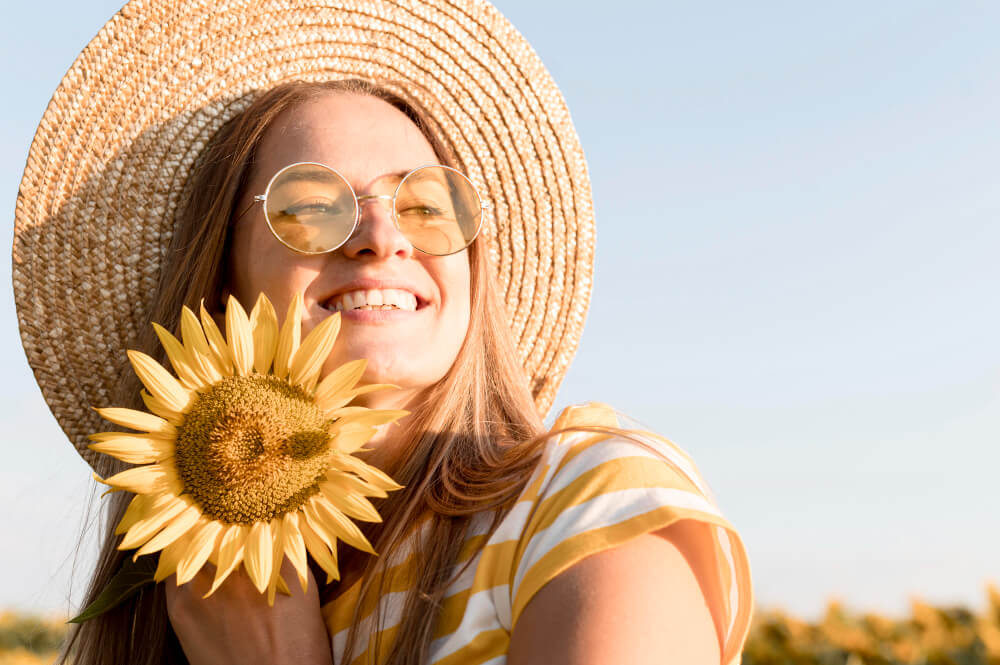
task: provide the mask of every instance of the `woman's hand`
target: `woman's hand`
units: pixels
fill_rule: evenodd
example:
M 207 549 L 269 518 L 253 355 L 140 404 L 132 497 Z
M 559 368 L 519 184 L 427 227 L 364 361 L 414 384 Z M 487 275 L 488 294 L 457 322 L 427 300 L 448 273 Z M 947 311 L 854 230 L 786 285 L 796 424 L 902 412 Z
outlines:
M 191 665 L 262 664 L 333 665 L 330 640 L 321 615 L 317 584 L 310 571 L 308 579 L 308 592 L 302 591 L 293 567 L 286 559 L 282 569 L 282 576 L 288 583 L 293 595 L 276 594 L 273 607 L 269 607 L 265 595 L 257 591 L 242 568 L 231 575 L 212 596 L 206 599 L 201 598 L 210 588 L 215 575 L 214 567 L 207 565 L 188 583 L 178 588 L 175 575 L 165 580 L 168 612 L 172 625 Z

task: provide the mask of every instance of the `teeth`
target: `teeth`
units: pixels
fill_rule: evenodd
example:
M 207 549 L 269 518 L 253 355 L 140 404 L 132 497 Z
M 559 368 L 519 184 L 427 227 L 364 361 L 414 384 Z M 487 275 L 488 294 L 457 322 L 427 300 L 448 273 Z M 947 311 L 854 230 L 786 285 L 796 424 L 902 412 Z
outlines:
M 388 310 L 397 309 L 409 311 L 415 311 L 417 303 L 415 295 L 407 291 L 392 289 L 382 290 L 357 290 L 340 295 L 331 304 L 336 311 L 341 311 L 357 309 L 364 310 Z

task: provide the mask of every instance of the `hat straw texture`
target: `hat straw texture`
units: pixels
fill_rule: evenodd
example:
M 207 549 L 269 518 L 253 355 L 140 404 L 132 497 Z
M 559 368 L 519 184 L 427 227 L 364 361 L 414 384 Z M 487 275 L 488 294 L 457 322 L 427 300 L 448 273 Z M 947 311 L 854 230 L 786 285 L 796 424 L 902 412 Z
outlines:
M 546 413 L 577 347 L 589 301 L 593 263 L 594 229 L 590 186 L 583 153 L 561 94 L 530 45 L 492 5 L 476 0 L 262 0 L 134 0 L 120 10 L 81 53 L 53 94 L 32 143 L 16 203 L 12 274 L 20 329 L 27 357 L 51 410 L 84 459 L 93 461 L 86 436 L 103 427 L 90 406 L 109 406 L 122 375 L 125 351 L 145 323 L 190 168 L 218 129 L 247 106 L 255 94 L 284 82 L 361 78 L 388 89 L 424 111 L 432 121 L 430 128 L 491 204 L 483 229 L 516 344 L 541 413 Z

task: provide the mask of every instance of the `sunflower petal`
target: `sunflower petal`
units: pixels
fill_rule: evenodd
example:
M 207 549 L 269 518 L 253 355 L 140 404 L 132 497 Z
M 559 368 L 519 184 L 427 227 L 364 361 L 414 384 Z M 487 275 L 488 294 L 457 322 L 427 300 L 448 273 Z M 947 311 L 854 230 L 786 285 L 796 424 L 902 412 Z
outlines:
M 245 376 L 249 374 L 253 365 L 253 338 L 248 317 L 242 306 L 234 296 L 230 296 L 226 308 L 226 334 L 230 351 L 232 355 L 236 374 L 240 376 Z
M 350 517 L 369 522 L 381 522 L 382 518 L 372 504 L 365 498 L 354 493 L 345 493 L 331 481 L 320 482 L 320 489 L 323 495 L 332 506 Z
M 146 412 L 119 407 L 95 408 L 101 417 L 115 424 L 135 430 L 153 434 L 159 434 L 171 436 L 175 434 L 175 427 L 162 418 Z
M 128 350 L 127 355 L 136 374 L 148 391 L 171 410 L 182 413 L 187 409 L 193 397 L 191 391 L 183 387 L 179 381 L 173 376 L 154 359 L 148 355 L 134 350 Z
M 210 347 L 205 337 L 203 329 L 197 317 L 189 307 L 183 306 L 181 313 L 181 331 L 182 339 L 185 348 L 189 354 L 194 351 L 207 356 L 210 351 Z
M 315 561 L 327 574 L 327 584 L 340 579 L 337 562 L 336 547 L 332 548 L 315 532 L 307 520 L 300 520 L 299 527 L 306 548 Z
M 405 410 L 393 410 L 365 409 L 361 411 L 342 417 L 334 423 L 333 428 L 346 428 L 355 426 L 362 427 L 378 427 L 395 421 L 410 414 Z
M 392 384 L 368 384 L 322 400 L 317 395 L 317 404 L 328 413 L 342 408 L 358 396 L 379 390 L 392 389 L 399 389 L 399 386 Z
M 200 320 L 206 336 L 208 343 L 221 367 L 223 374 L 228 376 L 233 374 L 233 362 L 231 353 L 227 344 L 215 321 L 206 309 L 202 300 L 200 307 Z
M 279 378 L 287 377 L 292 358 L 295 354 L 300 345 L 300 324 L 303 306 L 302 295 L 297 292 L 293 297 L 281 327 L 276 348 L 273 373 Z
M 332 448 L 343 453 L 354 453 L 372 439 L 378 430 L 369 427 L 337 432 L 331 432 L 331 444 Z
M 144 517 L 147 503 L 153 500 L 154 496 L 144 495 L 137 495 L 133 497 L 115 530 L 115 535 L 120 535 L 125 533 L 134 524 Z
M 276 582 L 277 591 L 285 595 L 291 595 L 290 589 L 285 581 L 281 575 L 278 575 Z
M 179 562 L 186 552 L 190 541 L 191 536 L 190 532 L 184 534 L 167 546 L 160 552 L 158 565 L 154 575 L 154 582 L 160 582 L 176 572 Z
M 90 449 L 100 453 L 105 454 L 130 464 L 146 464 L 160 461 L 174 454 L 174 445 L 172 441 L 160 438 L 120 432 L 103 432 L 94 434 L 87 437 L 95 442 L 88 445 Z
M 391 491 L 400 489 L 404 486 L 398 484 L 390 477 L 380 470 L 351 455 L 335 453 L 331 457 L 331 463 L 334 467 L 353 472 L 364 481 L 381 490 Z
M 163 418 L 176 427 L 183 422 L 183 415 L 167 406 L 163 401 L 147 392 L 146 390 L 141 390 L 140 395 L 148 410 L 158 416 Z
M 149 494 L 159 491 L 165 491 L 169 489 L 166 472 L 158 463 L 127 469 L 101 481 L 117 490 L 123 490 L 138 494 Z
M 341 321 L 340 313 L 338 312 L 322 320 L 307 336 L 293 356 L 290 369 L 289 380 L 292 384 L 302 386 L 308 390 L 314 386 L 323 365 L 333 348 Z
M 153 323 L 154 329 L 174 369 L 182 383 L 191 390 L 196 390 L 204 385 L 204 378 L 196 371 L 192 359 L 185 349 L 183 344 L 171 333 L 157 323 Z
M 329 414 L 331 418 L 342 419 L 361 414 L 369 410 L 367 407 L 359 406 L 344 406 L 344 407 L 334 410 Z
M 215 546 L 223 527 L 220 522 L 202 517 L 202 523 L 194 533 L 190 544 L 186 552 L 177 565 L 177 585 L 183 584 L 191 580 L 204 565 Z
M 308 564 L 305 544 L 299 526 L 299 517 L 297 512 L 285 513 L 284 520 L 285 539 L 284 537 L 285 554 L 295 569 L 303 592 L 308 591 Z
M 285 530 L 283 520 L 276 518 L 271 521 L 272 539 L 272 567 L 267 589 L 267 601 L 269 606 L 273 606 L 274 599 L 277 588 L 277 583 L 280 578 L 280 572 L 281 566 L 284 556 L 284 546 Z
M 316 521 L 330 533 L 346 543 L 358 549 L 371 554 L 376 553 L 360 530 L 352 521 L 320 495 L 314 495 L 306 504 L 307 515 L 311 505 Z
M 204 353 L 193 350 L 189 353 L 194 359 L 200 370 L 207 377 L 204 385 L 212 385 L 218 382 L 225 376 L 232 376 L 229 372 L 224 370 L 219 366 L 219 362 L 215 356 L 214 352 Z
M 338 367 L 328 374 L 319 385 L 316 392 L 317 403 L 322 407 L 324 402 L 330 402 L 337 398 L 342 396 L 350 391 L 362 377 L 367 365 L 367 360 L 363 359 L 348 362 Z
M 211 588 L 203 597 L 206 598 L 216 591 L 219 587 L 237 567 L 244 557 L 246 540 L 249 533 L 249 527 L 245 525 L 230 525 L 223 535 L 219 547 L 218 560 L 216 570 L 216 575 Z
M 279 335 L 277 317 L 273 306 L 262 291 L 250 315 L 250 325 L 252 330 L 254 355 L 253 360 L 254 369 L 261 374 L 265 374 L 269 371 L 275 356 Z
M 365 394 L 379 390 L 386 390 L 390 389 L 399 390 L 400 386 L 393 384 L 365 384 L 367 385 L 359 386 L 349 392 L 354 396 Z
M 204 385 L 210 385 L 220 380 L 226 373 L 222 361 L 213 353 L 204 333 L 203 329 L 193 311 L 186 306 L 182 308 L 181 319 L 181 328 L 182 338 L 189 357 L 192 361 L 193 367 L 202 375 Z
M 151 503 L 147 504 L 144 517 L 133 524 L 128 530 L 118 549 L 133 549 L 142 545 L 185 509 L 186 504 L 170 495 L 158 495 Z
M 354 475 L 340 471 L 336 469 L 330 469 L 325 476 L 324 483 L 330 483 L 331 489 L 343 495 L 349 495 L 372 496 L 383 498 L 387 496 L 386 492 L 377 486 Z
M 244 565 L 252 582 L 259 592 L 263 593 L 269 581 L 272 567 L 272 548 L 270 523 L 265 522 L 256 522 L 251 527 L 247 541 L 244 557 Z
M 168 525 L 139 549 L 133 558 L 146 554 L 159 551 L 185 534 L 199 521 L 201 514 L 199 507 L 191 504 Z
M 312 504 L 314 497 L 302 504 L 301 510 L 301 514 L 304 519 L 300 520 L 300 529 L 304 536 L 307 530 L 305 527 L 309 527 L 313 534 L 323 542 L 331 551 L 336 552 L 337 546 L 337 540 L 336 535 L 329 532 L 324 526 Z M 309 542 L 307 538 L 306 543 L 308 549 L 309 547 Z
M 165 475 L 165 480 L 168 492 L 175 496 L 180 496 L 184 491 L 184 486 L 176 467 L 173 456 L 160 460 L 159 465 L 162 469 Z

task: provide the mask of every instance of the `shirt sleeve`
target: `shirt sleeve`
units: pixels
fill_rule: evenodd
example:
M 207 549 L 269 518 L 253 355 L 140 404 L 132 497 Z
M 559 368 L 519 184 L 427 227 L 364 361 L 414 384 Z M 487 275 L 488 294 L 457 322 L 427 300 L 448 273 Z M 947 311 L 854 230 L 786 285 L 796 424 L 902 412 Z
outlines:
M 689 456 L 674 444 L 652 433 L 622 427 L 622 421 L 610 407 L 594 404 L 566 409 L 553 428 L 592 428 L 588 431 L 571 431 L 560 436 L 547 447 L 540 471 L 527 490 L 534 495 L 532 510 L 520 539 L 513 564 L 513 579 L 510 587 L 513 624 L 529 602 L 546 583 L 585 557 L 614 547 L 640 535 L 662 529 L 680 520 L 694 520 L 704 526 L 703 551 L 695 553 L 702 570 L 708 569 L 712 577 L 706 587 L 719 597 L 709 600 L 722 649 L 722 664 L 738 663 L 749 627 L 753 601 L 748 561 L 740 536 L 717 508 L 710 491 Z M 611 433 L 601 428 L 615 428 L 619 433 Z

